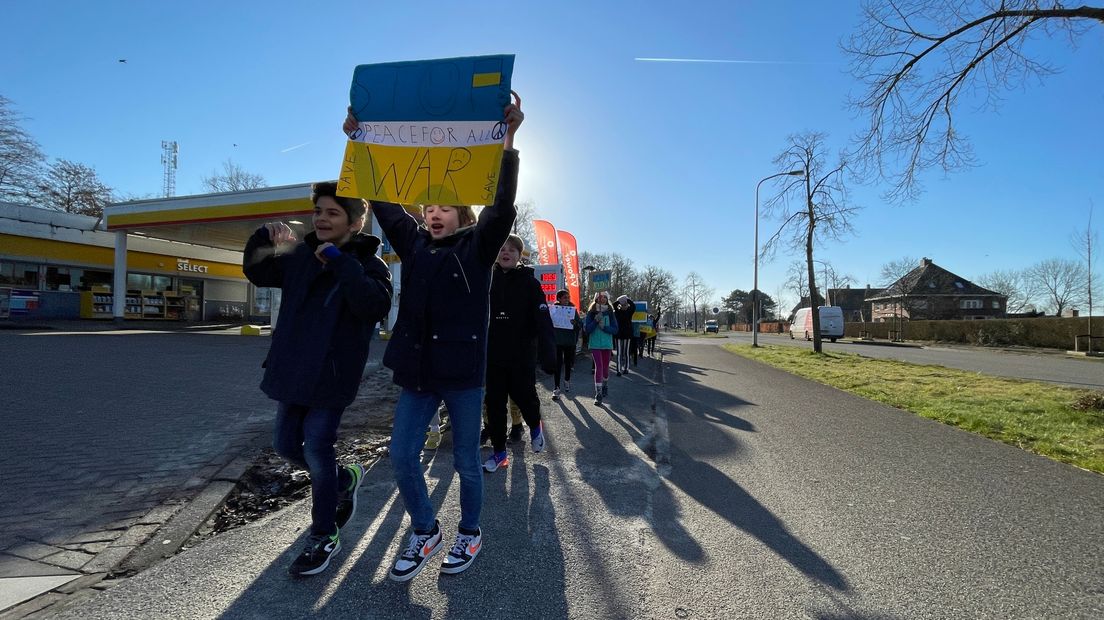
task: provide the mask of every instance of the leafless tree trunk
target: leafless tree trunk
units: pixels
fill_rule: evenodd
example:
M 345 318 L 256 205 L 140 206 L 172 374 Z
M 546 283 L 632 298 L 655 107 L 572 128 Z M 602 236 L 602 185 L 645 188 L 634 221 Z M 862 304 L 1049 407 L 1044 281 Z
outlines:
M 223 172 L 213 171 L 211 175 L 203 178 L 202 182 L 205 188 L 213 193 L 241 191 L 266 187 L 267 183 L 263 176 L 247 172 L 229 159 L 222 163 Z
M 11 108 L 12 102 L 0 94 L 0 200 L 22 203 L 29 201 L 40 188 L 45 158 L 38 143 L 20 126 L 23 118 Z
M 698 315 L 699 307 L 704 301 L 713 296 L 714 292 L 713 288 L 707 286 L 702 278 L 697 272 L 691 271 L 686 277 L 684 281 L 683 294 L 691 306 L 693 315 L 694 331 L 697 332 L 700 326 L 699 313 Z
M 814 352 L 822 352 L 819 313 L 816 309 L 816 299 L 823 297 L 817 292 L 814 256 L 815 244 L 829 239 L 838 240 L 843 234 L 851 232 L 850 217 L 859 209 L 850 203 L 844 177 L 848 167 L 846 154 L 840 153 L 835 166 L 826 165 L 827 149 L 824 134 L 811 132 L 788 137 L 789 147 L 773 160 L 778 170 L 804 169 L 807 174 L 802 178 L 780 177 L 780 193 L 765 204 L 764 215 L 781 220 L 781 225 L 764 246 L 764 254 L 773 253 L 780 243 L 786 242 L 789 247 L 804 250 L 810 300 L 812 307 Z
M 1085 280 L 1085 291 L 1084 296 L 1087 302 L 1088 310 L 1088 351 L 1091 355 L 1093 348 L 1093 293 L 1096 286 L 1096 277 L 1093 267 L 1093 250 L 1097 240 L 1097 236 L 1092 224 L 1094 205 L 1090 203 L 1086 227 L 1083 233 L 1079 232 L 1071 238 L 1071 243 L 1084 262 L 1086 275 Z
M 895 200 L 915 199 L 921 189 L 916 174 L 935 165 L 949 171 L 973 164 L 974 160 L 967 140 L 956 130 L 953 113 L 963 96 L 980 91 L 984 108 L 995 109 L 1004 91 L 1020 88 L 1032 78 L 1040 79 L 1054 72 L 1055 68 L 1026 54 L 1023 46 L 1033 36 L 1067 35 L 1071 42 L 1094 25 L 1104 24 L 1104 8 L 1085 6 L 1069 9 L 1057 0 L 987 0 L 969 3 L 956 0 L 864 0 L 862 27 L 841 45 L 851 57 L 851 71 L 866 87 L 866 92 L 849 103 L 870 120 L 860 139 L 858 159 L 865 174 L 892 182 L 888 197 Z

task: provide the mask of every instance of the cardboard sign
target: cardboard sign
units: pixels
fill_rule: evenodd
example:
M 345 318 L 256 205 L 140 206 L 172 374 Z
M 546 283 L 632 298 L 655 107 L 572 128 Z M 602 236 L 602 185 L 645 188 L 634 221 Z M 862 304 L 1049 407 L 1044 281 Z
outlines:
M 590 274 L 590 290 L 595 293 L 602 291 L 607 291 L 610 289 L 611 281 L 611 271 L 592 271 Z
M 570 306 L 550 305 L 548 307 L 554 328 L 561 329 L 574 329 L 573 321 L 576 316 L 576 309 Z
M 361 65 L 355 68 L 350 95 L 352 112 L 360 125 L 348 139 L 338 185 L 338 195 L 405 204 L 487 205 L 494 202 L 507 127 L 504 121 L 504 108 L 511 102 L 510 89 L 514 55 L 500 55 Z

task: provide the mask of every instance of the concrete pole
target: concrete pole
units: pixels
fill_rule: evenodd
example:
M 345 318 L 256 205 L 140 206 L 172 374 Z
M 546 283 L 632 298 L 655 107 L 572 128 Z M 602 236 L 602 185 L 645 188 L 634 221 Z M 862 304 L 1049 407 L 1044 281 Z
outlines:
M 113 320 L 117 323 L 122 323 L 124 319 L 124 311 L 127 292 L 126 288 L 127 276 L 127 244 L 128 236 L 126 230 L 120 230 L 115 233 L 113 289 Z

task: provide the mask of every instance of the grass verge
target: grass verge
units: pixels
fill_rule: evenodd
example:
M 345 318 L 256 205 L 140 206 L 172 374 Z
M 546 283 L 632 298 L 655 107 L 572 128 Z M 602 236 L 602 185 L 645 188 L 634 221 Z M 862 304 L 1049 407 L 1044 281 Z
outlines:
M 974 372 L 889 360 L 872 359 L 853 354 L 819 353 L 793 347 L 734 345 L 722 345 L 731 352 L 843 390 L 1012 445 L 1059 461 L 1104 474 L 1104 400 L 1099 393 L 1038 382 L 989 376 Z

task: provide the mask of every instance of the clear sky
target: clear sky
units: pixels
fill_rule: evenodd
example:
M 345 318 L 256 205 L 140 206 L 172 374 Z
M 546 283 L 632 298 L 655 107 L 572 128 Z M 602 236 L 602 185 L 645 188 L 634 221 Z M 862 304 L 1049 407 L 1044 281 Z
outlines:
M 4 36 L 0 38 L 0 93 L 12 100 L 47 155 L 92 165 L 121 194 L 139 197 L 161 192 L 160 142 L 173 139 L 181 145 L 176 195 L 202 193 L 201 180 L 228 158 L 276 186 L 336 177 L 345 139 L 340 129 L 355 64 L 499 53 L 516 53 L 513 88 L 521 93 L 527 120 L 516 140 L 523 157 L 519 200 L 532 200 L 540 216 L 575 234 L 583 251 L 621 253 L 640 265 L 659 265 L 681 278 L 694 269 L 719 296 L 752 286 L 754 189 L 793 132 L 821 130 L 840 148 L 862 124 L 845 106 L 846 95 L 858 91 L 838 42 L 859 25 L 858 1 L 746 2 L 736 0 L 683 2 L 363 2 L 209 1 L 173 2 L 43 0 L 4 3 Z M 850 239 L 818 249 L 819 256 L 862 284 L 878 285 L 881 265 L 904 256 L 926 257 L 969 279 L 997 269 L 1019 269 L 1050 257 L 1075 258 L 1069 239 L 1095 201 L 1097 230 L 1104 224 L 1104 27 L 1095 25 L 1073 51 L 1065 42 L 1040 40 L 1029 48 L 1062 70 L 1059 74 L 1008 93 L 999 111 L 979 113 L 967 97 L 958 125 L 971 139 L 981 166 L 949 176 L 930 171 L 922 199 L 906 206 L 886 205 L 878 187 L 853 186 L 854 202 L 864 207 Z M 760 265 L 760 289 L 777 293 L 793 254 Z M 639 62 L 638 57 L 787 61 L 761 64 Z M 770 235 L 777 223 L 763 220 L 760 236 Z

